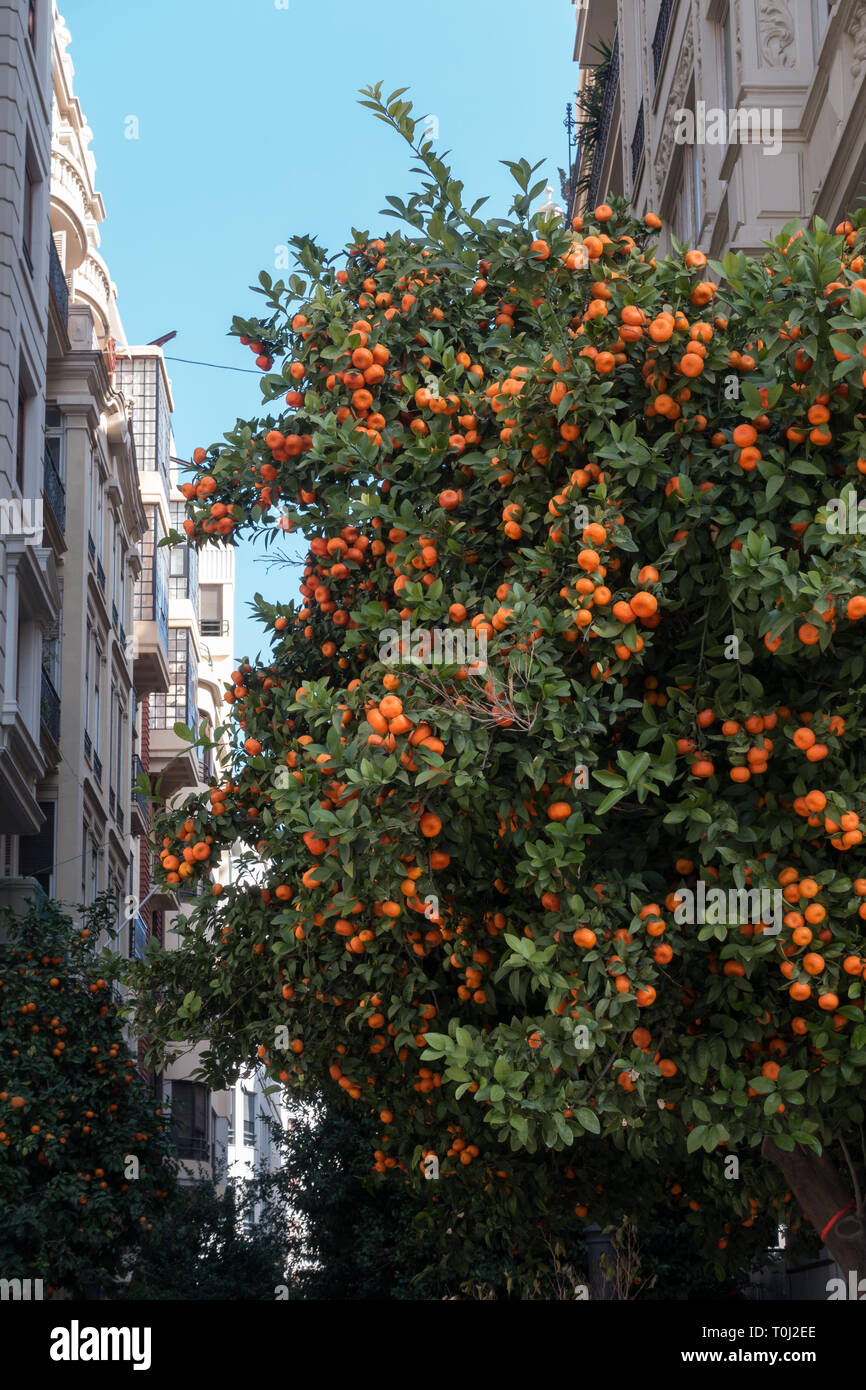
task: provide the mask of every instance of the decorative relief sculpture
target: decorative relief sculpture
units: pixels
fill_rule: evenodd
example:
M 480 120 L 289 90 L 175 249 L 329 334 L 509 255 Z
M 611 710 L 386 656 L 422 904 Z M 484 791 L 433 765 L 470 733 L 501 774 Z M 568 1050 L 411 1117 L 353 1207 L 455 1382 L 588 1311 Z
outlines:
M 760 0 L 758 16 L 760 51 L 763 64 L 769 67 L 791 67 L 796 65 L 795 29 L 793 16 L 786 0 Z

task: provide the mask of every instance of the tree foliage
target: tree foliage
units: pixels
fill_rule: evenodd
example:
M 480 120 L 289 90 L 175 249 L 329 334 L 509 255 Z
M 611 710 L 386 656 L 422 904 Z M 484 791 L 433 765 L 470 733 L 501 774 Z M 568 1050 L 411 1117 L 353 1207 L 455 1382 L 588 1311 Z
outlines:
M 543 186 L 526 160 L 509 164 L 518 188 L 509 217 L 483 218 L 418 127 L 402 94 L 368 89 L 363 102 L 414 147 L 421 189 L 385 210 L 405 226 L 378 237 L 355 228 L 345 257 L 331 257 L 308 236 L 293 239 L 299 273 L 277 281 L 262 272 L 263 317 L 233 321 L 263 367 L 262 396 L 277 412 L 243 423 L 197 457 L 186 530 L 192 544 L 231 544 L 254 531 L 300 531 L 307 549 L 301 599 L 275 591 L 256 604 L 274 644 L 270 660 L 241 663 L 225 696 L 239 756 L 210 791 L 160 821 L 166 881 L 207 875 L 208 845 L 247 844 L 247 872 L 197 907 L 181 949 L 147 967 L 165 1002 L 143 1014 L 156 1048 L 173 1036 L 207 1036 L 211 1077 L 259 1053 L 278 1082 L 299 1091 L 335 1087 L 379 1119 L 371 1163 L 380 1180 L 424 1186 L 428 1227 L 458 1267 L 478 1241 L 507 1242 L 529 1272 L 544 1256 L 544 1237 L 663 1202 L 682 1212 L 707 1265 L 722 1275 L 760 1246 L 760 1223 L 801 1222 L 781 1172 L 760 1153 L 858 1160 L 864 1074 L 862 817 L 863 659 L 858 622 L 866 610 L 866 558 L 857 536 L 828 526 L 828 508 L 865 473 L 863 211 L 837 229 L 785 227 L 762 260 L 730 255 L 717 265 L 675 243 L 672 255 L 654 255 L 654 216 L 638 223 L 618 199 L 570 229 L 531 214 Z M 683 895 L 766 893 L 755 911 L 687 916 Z M 487 642 L 487 668 L 475 671 L 464 647 L 431 658 L 433 635 Z M 830 1197 L 822 1186 L 808 1212 L 820 1229 Z
M 274 1173 L 262 1171 L 247 1179 L 233 1179 L 219 1192 L 209 1181 L 178 1187 L 154 1227 L 152 1238 L 133 1264 L 130 1279 L 118 1296 L 135 1301 L 275 1301 L 287 1297 L 291 1249 L 291 1213 L 288 1169 Z
M 94 946 L 102 932 L 114 925 L 112 899 L 104 894 L 74 925 L 55 902 L 33 905 L 21 916 L 5 911 L 0 922 L 0 1102 L 0 1274 L 7 1279 L 41 1279 L 44 1286 L 80 1295 L 94 1286 L 107 1287 L 124 1273 L 125 1265 L 146 1242 L 158 1213 L 175 1189 L 175 1173 L 170 1161 L 166 1118 L 145 1085 L 124 1036 L 123 1019 Z

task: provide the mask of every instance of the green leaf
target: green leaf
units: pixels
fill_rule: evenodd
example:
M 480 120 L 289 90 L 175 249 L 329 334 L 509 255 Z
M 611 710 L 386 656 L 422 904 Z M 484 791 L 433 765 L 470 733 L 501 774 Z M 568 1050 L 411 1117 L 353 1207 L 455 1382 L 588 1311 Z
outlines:
M 578 1122 L 585 1131 L 598 1135 L 601 1131 L 601 1127 L 599 1119 L 597 1115 L 593 1110 L 586 1107 L 580 1107 L 575 1112 L 575 1117 Z
M 689 1133 L 686 1146 L 688 1153 L 692 1153 L 703 1146 L 704 1141 L 708 1128 L 706 1124 L 698 1125 Z

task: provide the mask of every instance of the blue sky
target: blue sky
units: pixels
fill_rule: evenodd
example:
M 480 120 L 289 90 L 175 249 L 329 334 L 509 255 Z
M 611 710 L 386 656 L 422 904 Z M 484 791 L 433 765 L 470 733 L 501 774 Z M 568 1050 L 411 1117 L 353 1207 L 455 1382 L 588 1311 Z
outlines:
M 417 114 L 437 116 L 439 145 L 466 186 L 467 201 L 489 194 L 485 215 L 505 213 L 514 186 L 500 159 L 547 160 L 544 168 L 559 197 L 558 167 L 566 165 L 565 105 L 572 99 L 578 70 L 572 59 L 575 13 L 571 0 L 381 0 L 372 5 L 342 0 L 152 0 L 144 4 L 111 4 L 104 0 L 60 0 L 71 33 L 76 93 L 92 132 L 98 187 L 107 206 L 101 248 L 118 289 L 120 311 L 129 342 L 146 342 L 175 328 L 179 336 L 164 349 L 168 356 L 250 368 L 252 356 L 226 336 L 233 314 L 256 314 L 260 300 L 248 290 L 261 269 L 274 270 L 275 249 L 292 235 L 309 232 L 333 251 L 346 243 L 353 225 L 376 233 L 398 224 L 379 216 L 387 192 L 404 197 L 412 188 L 411 156 L 402 141 L 357 102 L 358 88 L 382 80 L 385 93 L 407 85 Z M 174 432 L 179 457 L 221 438 L 238 417 L 257 415 L 261 398 L 256 376 L 168 362 L 175 398 Z M 263 550 L 247 543 L 238 549 L 237 655 L 253 655 L 264 647 L 263 631 L 248 615 L 247 602 L 256 591 L 295 594 L 298 570 L 268 570 L 255 559 Z M 131 116 L 137 118 L 138 139 L 127 139 Z

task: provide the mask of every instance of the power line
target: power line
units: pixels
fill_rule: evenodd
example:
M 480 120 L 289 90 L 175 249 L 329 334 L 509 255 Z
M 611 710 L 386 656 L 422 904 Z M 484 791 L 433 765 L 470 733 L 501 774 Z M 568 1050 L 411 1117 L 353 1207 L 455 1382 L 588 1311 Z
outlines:
M 189 359 L 184 359 L 166 356 L 164 360 L 175 362 L 184 363 L 190 365 L 197 365 L 222 370 L 227 370 L 260 376 L 262 374 L 257 370 L 240 368 L 235 366 L 229 366 L 222 364 L 216 364 Z

